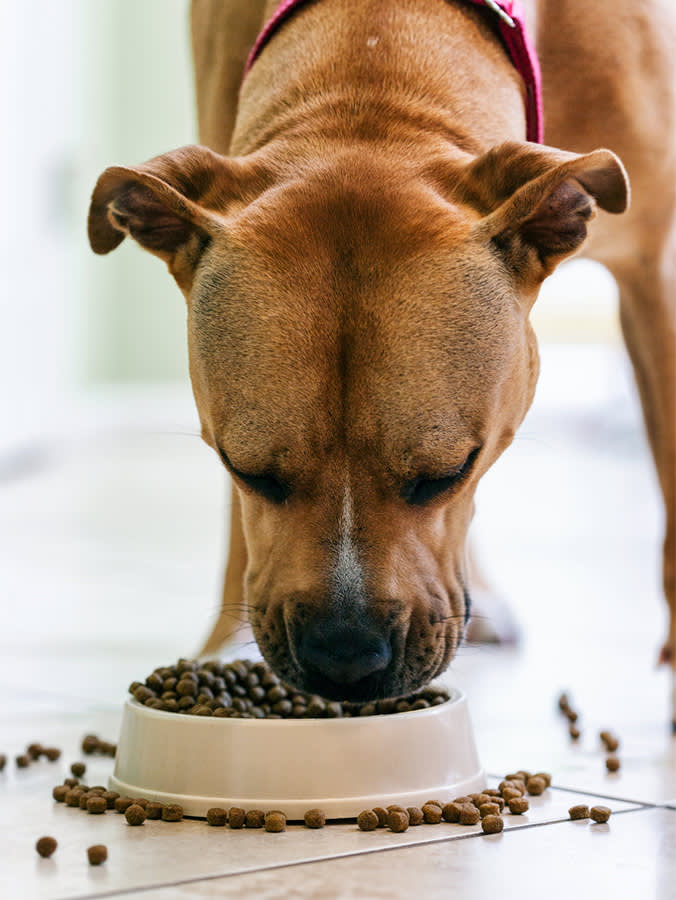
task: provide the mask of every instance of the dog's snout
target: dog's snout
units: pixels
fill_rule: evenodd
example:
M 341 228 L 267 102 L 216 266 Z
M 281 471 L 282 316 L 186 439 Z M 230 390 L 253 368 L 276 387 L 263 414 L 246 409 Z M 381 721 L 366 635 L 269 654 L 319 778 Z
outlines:
M 301 664 L 308 673 L 316 673 L 336 686 L 352 686 L 366 678 L 386 669 L 392 659 L 392 651 L 388 637 L 373 627 L 365 628 L 363 624 L 349 624 L 336 617 L 327 617 L 313 620 L 305 630 L 300 641 L 299 654 Z

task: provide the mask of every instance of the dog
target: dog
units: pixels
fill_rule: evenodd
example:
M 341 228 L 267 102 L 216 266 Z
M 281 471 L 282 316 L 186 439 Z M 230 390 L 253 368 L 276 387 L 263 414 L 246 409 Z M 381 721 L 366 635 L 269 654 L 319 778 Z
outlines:
M 533 399 L 539 356 L 528 316 L 544 279 L 564 260 L 580 252 L 605 264 L 619 284 L 622 329 L 633 364 L 666 508 L 664 588 L 671 618 L 661 660 L 676 664 L 676 16 L 668 2 L 619 0 L 537 0 L 523 4 L 474 0 L 312 0 L 278 3 L 261 0 L 193 0 L 191 15 L 200 141 L 134 167 L 109 167 L 97 181 L 89 214 L 90 246 L 100 255 L 111 251 L 128 235 L 165 262 L 187 301 L 190 373 L 204 439 L 220 457 L 234 481 L 230 545 L 221 613 L 204 650 L 215 651 L 230 633 L 233 609 L 247 609 L 260 651 L 278 674 L 297 687 L 335 699 L 361 701 L 413 692 L 445 669 L 462 639 L 470 608 L 465 546 L 478 481 L 511 442 Z

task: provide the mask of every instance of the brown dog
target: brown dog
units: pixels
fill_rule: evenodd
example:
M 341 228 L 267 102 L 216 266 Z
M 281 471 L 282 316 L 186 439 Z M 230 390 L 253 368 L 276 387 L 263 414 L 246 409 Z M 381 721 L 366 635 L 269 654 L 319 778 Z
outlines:
M 543 279 L 564 259 L 581 250 L 608 266 L 620 285 L 622 324 L 636 374 L 667 510 L 663 581 L 672 617 L 664 658 L 676 656 L 676 147 L 676 18 L 666 2 L 542 0 L 527 7 L 542 64 L 547 145 L 525 142 L 524 85 L 498 37 L 494 12 L 460 0 L 316 0 L 304 3 L 272 37 L 239 90 L 247 51 L 277 3 L 256 0 L 194 0 L 192 19 L 201 146 L 185 147 L 133 168 L 108 168 L 95 187 L 90 214 L 90 239 L 96 253 L 109 253 L 128 234 L 165 261 L 187 300 L 191 376 L 205 440 L 220 456 L 236 482 L 223 613 L 206 647 L 215 650 L 230 631 L 232 605 L 248 609 L 260 650 L 280 675 L 299 686 L 331 697 L 361 699 L 412 692 L 445 668 L 456 650 L 469 614 L 465 546 L 477 481 L 511 441 L 531 402 L 538 372 L 538 353 L 528 317 Z M 628 181 L 620 157 L 633 183 L 633 204 L 626 214 Z

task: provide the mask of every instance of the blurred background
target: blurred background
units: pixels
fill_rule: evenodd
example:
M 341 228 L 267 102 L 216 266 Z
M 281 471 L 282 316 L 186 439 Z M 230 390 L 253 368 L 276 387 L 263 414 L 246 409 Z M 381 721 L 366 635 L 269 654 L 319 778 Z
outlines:
M 5 139 L 0 143 L 5 198 L 0 245 L 2 272 L 0 351 L 0 599 L 4 611 L 0 647 L 0 681 L 50 691 L 62 680 L 77 679 L 82 695 L 120 700 L 128 682 L 151 668 L 196 650 L 217 610 L 227 538 L 228 486 L 219 460 L 201 441 L 187 371 L 184 301 L 162 264 L 127 241 L 110 257 L 93 257 L 85 238 L 89 195 L 100 172 L 110 164 L 133 164 L 196 139 L 186 0 L 35 0 L 21 4 L 0 0 L 0 100 Z M 533 317 L 541 344 L 542 373 L 535 403 L 515 442 L 481 484 L 475 527 L 476 552 L 488 578 L 521 630 L 521 647 L 544 646 L 547 666 L 564 669 L 595 648 L 613 647 L 618 661 L 629 657 L 644 669 L 653 664 L 665 619 L 659 587 L 659 543 L 662 515 L 631 373 L 619 333 L 614 282 L 603 269 L 583 260 L 564 267 L 545 284 Z

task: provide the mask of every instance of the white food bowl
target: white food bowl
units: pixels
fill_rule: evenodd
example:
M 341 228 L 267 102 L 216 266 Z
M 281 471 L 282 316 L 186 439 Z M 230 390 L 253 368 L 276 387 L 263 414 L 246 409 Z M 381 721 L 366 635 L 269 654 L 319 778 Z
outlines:
M 204 717 L 172 713 L 147 708 L 131 698 L 125 705 L 114 773 L 109 780 L 110 788 L 128 796 L 142 796 L 162 802 L 181 804 L 186 815 L 203 817 L 211 806 L 284 810 L 289 819 L 302 819 L 306 810 L 319 806 L 330 819 L 354 817 L 363 809 L 396 803 L 404 806 L 419 805 L 429 799 L 449 800 L 466 793 L 480 791 L 487 783 L 478 759 L 465 694 L 453 688 L 448 702 L 430 708 L 395 714 L 327 719 L 249 719 Z

